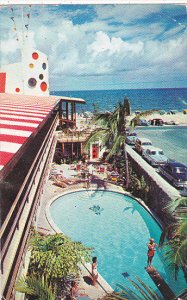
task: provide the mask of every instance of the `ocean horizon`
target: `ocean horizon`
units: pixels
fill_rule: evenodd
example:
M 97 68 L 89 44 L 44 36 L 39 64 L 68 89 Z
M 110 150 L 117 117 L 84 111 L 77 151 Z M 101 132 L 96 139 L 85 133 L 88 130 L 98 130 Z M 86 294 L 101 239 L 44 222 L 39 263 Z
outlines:
M 173 109 L 181 111 L 187 108 L 187 88 L 155 88 L 151 89 L 150 88 L 146 89 L 137 89 L 103 90 L 91 90 L 69 91 L 52 91 L 51 95 L 63 96 L 79 98 L 82 98 L 87 102 L 83 105 L 77 105 L 77 112 L 88 111 L 93 111 L 93 104 L 97 105 L 100 111 L 113 110 L 118 103 L 123 101 L 125 97 L 128 97 L 130 101 L 132 111 L 139 110 L 148 110 L 155 109 L 168 111 Z

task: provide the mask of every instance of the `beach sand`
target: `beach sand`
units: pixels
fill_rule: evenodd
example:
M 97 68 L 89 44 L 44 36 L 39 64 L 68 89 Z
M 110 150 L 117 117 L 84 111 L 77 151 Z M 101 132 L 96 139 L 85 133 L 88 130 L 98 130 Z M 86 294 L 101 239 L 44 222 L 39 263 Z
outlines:
M 157 119 L 161 119 L 165 122 L 169 122 L 173 121 L 174 122 L 178 125 L 185 126 L 187 126 L 187 114 L 185 114 L 182 112 L 178 112 L 175 114 L 169 114 L 159 115 L 161 114 L 157 112 L 146 116 L 141 116 L 140 119 L 145 120 L 149 120 L 159 118 Z M 91 128 L 93 130 L 95 127 L 93 123 L 92 122 L 91 118 L 87 118 L 82 117 L 78 116 L 80 117 L 77 117 L 77 128 L 80 130 L 84 129 L 88 128 L 87 129 Z M 132 120 L 135 116 L 135 114 L 134 113 L 127 117 L 127 121 L 128 121 Z
M 185 114 L 182 112 L 177 112 L 176 114 L 172 115 L 173 114 L 168 114 L 160 115 L 160 113 L 154 113 L 148 116 L 143 116 L 139 118 L 143 120 L 148 120 L 146 121 L 153 119 L 157 119 L 155 118 L 161 119 L 165 122 L 169 122 L 173 121 L 179 125 L 183 125 L 187 126 L 187 114 Z M 129 121 L 135 117 L 135 114 L 133 114 L 127 118 Z

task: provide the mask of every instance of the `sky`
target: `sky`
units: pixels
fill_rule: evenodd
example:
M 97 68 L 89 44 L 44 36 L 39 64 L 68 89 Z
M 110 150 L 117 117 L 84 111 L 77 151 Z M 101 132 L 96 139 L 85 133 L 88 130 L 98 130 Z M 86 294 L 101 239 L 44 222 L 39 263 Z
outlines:
M 187 11 L 185 5 L 163 4 L 140 4 L 128 4 L 62 5 L 44 5 L 9 5 L 0 7 L 0 64 L 3 65 L 20 61 L 22 42 L 24 36 L 24 43 L 47 54 L 50 66 L 49 70 L 50 86 L 50 91 L 89 90 L 126 89 L 153 88 L 169 88 L 186 87 L 187 81 Z

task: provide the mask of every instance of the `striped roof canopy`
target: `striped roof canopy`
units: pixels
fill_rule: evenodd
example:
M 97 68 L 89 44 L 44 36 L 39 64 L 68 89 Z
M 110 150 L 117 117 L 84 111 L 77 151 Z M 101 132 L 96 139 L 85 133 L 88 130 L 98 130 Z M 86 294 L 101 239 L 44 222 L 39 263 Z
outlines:
M 8 163 L 20 148 L 34 132 L 36 132 L 38 127 L 47 117 L 60 100 L 60 97 L 45 97 L 20 95 L 0 94 L 0 171 Z

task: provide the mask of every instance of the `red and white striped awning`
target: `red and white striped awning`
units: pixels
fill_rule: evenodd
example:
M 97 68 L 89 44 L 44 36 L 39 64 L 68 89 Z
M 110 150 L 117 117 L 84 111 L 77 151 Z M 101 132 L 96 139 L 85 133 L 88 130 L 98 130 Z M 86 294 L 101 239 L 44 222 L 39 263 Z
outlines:
M 57 104 L 61 98 L 53 97 L 37 97 L 21 95 L 16 95 L 0 94 L 0 171 L 8 163 L 20 148 L 27 140 L 32 134 L 36 132 L 39 126 L 43 121 L 45 124 L 45 120 L 50 113 Z

